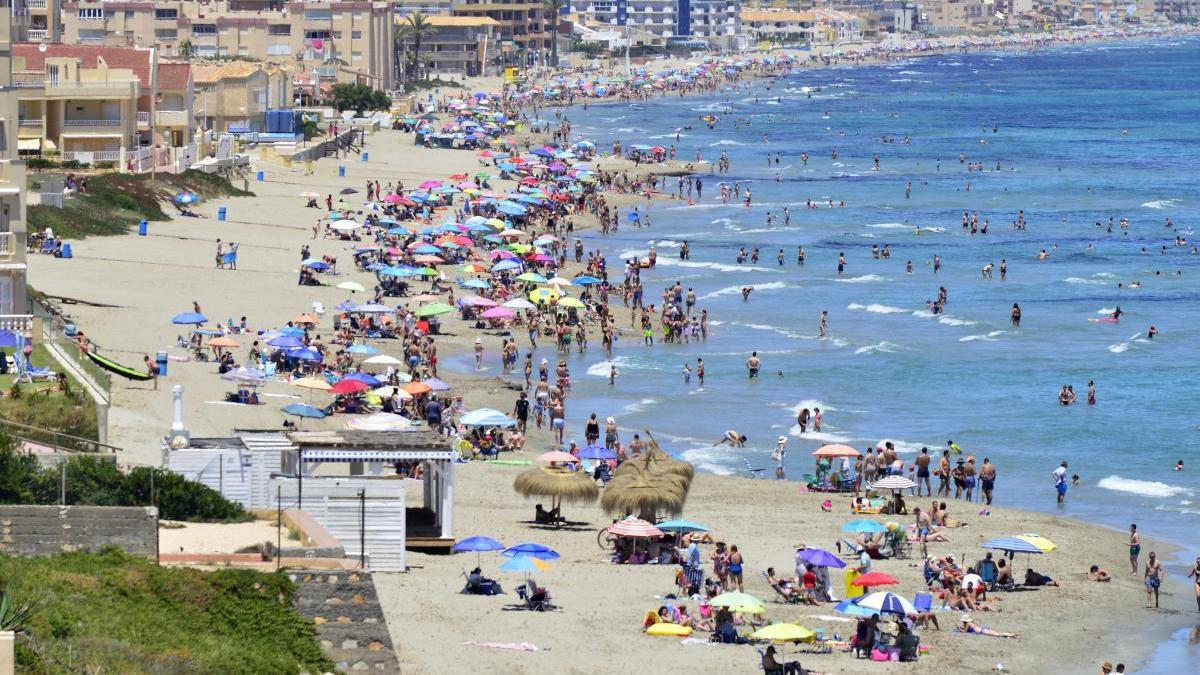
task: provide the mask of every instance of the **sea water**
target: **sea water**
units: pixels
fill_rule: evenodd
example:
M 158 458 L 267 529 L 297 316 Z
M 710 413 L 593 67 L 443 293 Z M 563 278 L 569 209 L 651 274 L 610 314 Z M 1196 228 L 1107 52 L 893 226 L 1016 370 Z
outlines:
M 1055 512 L 1123 529 L 1135 521 L 1143 532 L 1195 549 L 1200 510 L 1200 388 L 1200 257 L 1190 252 L 1200 241 L 1200 125 L 1200 39 L 1176 38 L 1009 52 L 932 56 L 890 65 L 811 71 L 704 98 L 663 98 L 652 103 L 653 115 L 638 113 L 638 134 L 617 129 L 611 120 L 630 113 L 626 104 L 608 104 L 567 111 L 576 132 L 606 148 L 613 142 L 675 144 L 678 158 L 714 160 L 725 150 L 733 166 L 728 174 L 704 176 L 703 200 L 661 202 L 650 207 L 651 229 L 633 229 L 623 216 L 619 234 L 587 241 L 604 249 L 618 278 L 622 259 L 657 248 L 658 267 L 643 274 L 647 301 L 661 304 L 661 290 L 679 280 L 711 314 L 709 337 L 703 344 L 643 346 L 636 332 L 623 337 L 615 351 L 617 387 L 607 387 L 608 361 L 598 349 L 572 357 L 571 417 L 615 415 L 625 435 L 649 427 L 667 449 L 714 473 L 747 475 L 746 462 L 773 476 L 772 450 L 779 435 L 789 435 L 787 473 L 793 479 L 812 469 L 811 451 L 824 443 L 846 443 L 861 449 L 892 439 L 907 462 L 925 445 L 938 456 L 951 438 L 978 461 L 987 456 L 997 465 L 996 503 Z M 1051 472 L 1064 459 L 1082 480 L 1056 507 Z M 822 432 L 799 434 L 795 416 L 802 406 L 825 413 Z M 721 205 L 718 184 L 736 181 L 754 193 L 750 208 L 735 198 Z M 707 366 L 706 387 L 684 383 L 681 367 L 701 356 Z M 988 234 L 971 236 L 960 227 L 964 210 L 989 221 Z M 712 445 L 729 428 L 749 436 L 745 450 Z M 744 361 L 756 349 L 764 363 L 760 377 L 749 381 Z M 942 286 L 949 292 L 944 314 L 934 316 L 926 306 Z M 1056 398 L 1062 385 L 1072 385 L 1081 402 L 1066 408 Z M 759 263 L 736 263 L 738 247 L 760 248 Z M 873 259 L 871 245 L 891 246 L 890 260 Z M 818 339 L 818 316 L 829 311 L 828 336 Z M 1086 405 L 1087 381 L 1096 382 L 1098 405 Z M 1119 306 L 1124 312 L 1119 323 L 1096 322 Z M 1020 328 L 1009 325 L 1013 302 L 1023 310 Z M 1021 209 L 1028 225 L 1022 232 L 1010 227 Z M 710 112 L 721 119 L 711 130 L 699 118 Z M 689 262 L 677 257 L 683 240 L 692 248 Z M 835 261 L 843 251 L 849 263 L 839 277 Z M 805 265 L 795 263 L 799 244 L 808 251 Z M 969 172 L 959 153 L 986 170 Z M 981 267 L 994 264 L 993 279 L 982 279 Z M 1000 280 L 1000 259 L 1007 259 L 1008 279 Z M 979 507 L 957 506 L 969 520 Z M 755 287 L 747 303 L 739 290 Z

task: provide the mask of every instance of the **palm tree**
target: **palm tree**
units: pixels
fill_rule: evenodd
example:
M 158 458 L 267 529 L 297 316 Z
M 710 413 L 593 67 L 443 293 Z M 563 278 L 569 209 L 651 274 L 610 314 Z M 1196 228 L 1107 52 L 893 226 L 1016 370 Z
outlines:
M 422 40 L 436 30 L 429 20 L 428 16 L 419 11 L 406 17 L 398 32 L 398 38 L 406 43 L 411 41 L 413 45 L 413 55 L 412 59 L 414 79 L 420 80 L 420 52 Z
M 543 0 L 544 11 L 550 15 L 547 19 L 551 26 L 551 56 L 553 65 L 558 66 L 558 38 L 559 30 L 560 12 L 564 4 L 564 0 Z

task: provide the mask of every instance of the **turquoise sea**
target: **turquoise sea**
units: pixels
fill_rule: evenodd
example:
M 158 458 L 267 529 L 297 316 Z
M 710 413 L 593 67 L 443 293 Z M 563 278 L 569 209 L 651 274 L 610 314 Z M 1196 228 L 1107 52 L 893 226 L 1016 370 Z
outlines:
M 1176 38 L 1060 47 L 1033 52 L 972 53 L 916 58 L 890 65 L 812 71 L 705 98 L 666 98 L 641 106 L 606 104 L 568 110 L 576 132 L 606 150 L 613 142 L 676 145 L 679 157 L 716 160 L 724 150 L 732 163 L 729 174 L 704 177 L 703 200 L 654 204 L 649 229 L 633 229 L 623 215 L 620 233 L 585 240 L 607 252 L 611 274 L 620 275 L 620 260 L 657 248 L 659 266 L 643 275 L 648 303 L 676 281 L 693 290 L 712 318 L 707 343 L 646 348 L 630 335 L 614 350 L 618 386 L 607 387 L 608 362 L 597 348 L 571 358 L 574 388 L 568 413 L 579 429 L 589 412 L 615 416 L 625 435 L 649 426 L 670 450 L 715 473 L 746 475 L 746 463 L 771 470 L 770 453 L 779 434 L 789 434 L 788 476 L 811 471 L 811 450 L 838 441 L 861 449 L 888 438 L 910 459 L 923 445 L 940 454 L 950 438 L 975 457 L 989 456 L 998 467 L 997 504 L 1056 512 L 1124 530 L 1130 524 L 1185 548 L 1176 570 L 1196 552 L 1200 507 L 1200 387 L 1200 256 L 1192 252 L 1200 210 L 1200 39 Z M 1184 631 L 1162 648 L 1149 670 L 1165 672 L 1200 657 Z M 1056 507 L 1050 473 L 1065 458 L 1082 482 Z M 718 183 L 736 181 L 753 191 L 751 207 L 720 201 Z M 824 430 L 799 436 L 795 413 L 803 407 L 823 409 Z M 682 367 L 701 356 L 708 368 L 705 388 L 683 382 Z M 745 450 L 710 447 L 730 427 L 750 437 Z M 972 235 L 960 227 L 964 210 L 990 222 L 987 234 Z M 752 349 L 765 361 L 762 377 L 748 381 L 744 362 Z M 944 315 L 932 316 L 926 306 L 943 286 L 949 295 Z M 1064 408 L 1056 398 L 1062 385 L 1073 385 L 1081 403 Z M 739 246 L 762 251 L 759 263 L 736 263 Z M 829 311 L 829 337 L 816 338 L 820 311 Z M 873 259 L 871 245 L 890 246 L 891 259 Z M 1086 405 L 1087 381 L 1096 381 L 1098 404 Z M 1118 306 L 1124 312 L 1119 323 L 1096 323 Z M 1009 325 L 1013 302 L 1022 308 L 1020 328 Z M 692 259 L 680 261 L 677 247 L 687 240 Z M 700 118 L 709 113 L 721 119 L 711 130 Z M 839 254 L 849 261 L 842 277 L 835 272 Z M 795 264 L 799 244 L 807 248 L 806 264 Z M 980 274 L 989 261 L 997 266 L 990 281 Z M 739 290 L 747 284 L 756 288 L 745 304 Z M 999 279 L 1000 259 L 1007 260 L 1007 279 Z M 1021 210 L 1027 228 L 1012 229 Z

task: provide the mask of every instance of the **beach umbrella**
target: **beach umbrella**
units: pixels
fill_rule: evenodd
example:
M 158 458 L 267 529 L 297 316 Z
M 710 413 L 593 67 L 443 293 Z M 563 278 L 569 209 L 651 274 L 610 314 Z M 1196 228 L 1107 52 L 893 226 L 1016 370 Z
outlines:
M 277 331 L 279 335 L 297 338 L 301 338 L 305 335 L 305 331 L 300 328 L 292 326 L 287 326 Z
M 361 372 L 355 372 L 347 375 L 345 379 L 350 379 L 360 381 L 366 384 L 371 388 L 375 388 L 385 384 L 370 374 Z
M 558 291 L 552 288 L 539 288 L 532 291 L 528 294 L 529 299 L 534 302 L 539 304 L 552 302 L 558 299 L 561 295 Z
M 655 527 L 663 531 L 676 532 L 710 532 L 711 530 L 706 526 L 686 520 L 670 520 L 656 523 Z
M 330 388 L 330 392 L 336 394 L 351 394 L 361 392 L 371 388 L 368 384 L 362 381 L 354 379 L 346 378 L 334 383 Z
M 285 355 L 289 358 L 305 361 L 317 361 L 321 360 L 322 356 L 317 350 L 305 347 L 290 351 Z
M 516 315 L 512 310 L 502 307 L 494 307 L 482 313 L 480 316 L 485 319 L 505 319 L 512 318 Z
M 284 335 L 268 340 L 268 345 L 274 347 L 282 349 L 298 349 L 304 347 L 304 343 L 295 337 Z
M 231 337 L 225 336 L 221 336 L 210 339 L 208 343 L 209 347 L 232 348 L 237 348 L 239 345 L 237 341 Z
M 402 361 L 389 355 L 381 354 L 380 355 L 372 356 L 363 361 L 364 364 L 379 365 L 400 365 Z
M 470 279 L 459 284 L 465 288 L 469 288 L 483 290 L 490 288 L 490 284 L 487 281 L 479 279 Z
M 602 446 L 593 445 L 585 447 L 579 451 L 578 456 L 580 459 L 603 460 L 616 460 L 616 453 Z
M 1007 552 L 1033 554 L 1042 554 L 1043 550 L 1035 544 L 1020 538 L 1014 537 L 1004 537 L 990 540 L 981 544 L 981 548 L 999 550 Z
M 1044 552 L 1048 552 L 1057 548 L 1057 545 L 1049 539 L 1033 533 L 1025 533 L 1027 534 L 1016 535 L 1016 539 L 1022 540 L 1032 544 Z
M 414 315 L 421 318 L 454 312 L 454 308 L 446 303 L 435 302 L 419 307 L 414 311 Z
M 551 511 L 560 509 L 562 501 L 580 503 L 591 503 L 599 496 L 599 488 L 588 473 L 557 466 L 548 466 L 529 469 L 517 475 L 513 482 L 513 490 L 527 498 L 541 497 L 551 499 Z
M 307 313 L 302 313 L 293 318 L 293 323 L 308 324 L 318 324 L 321 320 L 317 317 Z
M 322 419 L 328 416 L 322 409 L 310 405 L 299 403 L 293 403 L 287 405 L 282 408 L 282 412 L 286 414 L 298 417 L 312 419 Z
M 519 269 L 523 266 L 519 262 L 509 259 L 505 259 L 496 263 L 492 268 L 492 272 L 501 272 L 514 269 Z
M 547 452 L 537 456 L 534 461 L 541 463 L 556 464 L 554 463 L 565 464 L 578 464 L 580 460 L 573 455 L 565 452 L 556 450 Z
M 549 547 L 537 543 L 525 542 L 506 549 L 500 554 L 504 557 L 511 558 L 523 555 L 541 560 L 554 560 L 560 558 L 560 554 Z
M 837 444 L 829 444 L 821 447 L 812 453 L 813 456 L 822 457 L 856 457 L 860 455 L 859 451 L 849 446 Z
M 172 324 L 185 325 L 202 325 L 208 321 L 204 315 L 196 312 L 186 312 L 175 315 L 171 320 Z
M 455 543 L 452 547 L 453 552 L 477 552 L 477 565 L 479 564 L 481 552 L 486 552 L 499 551 L 504 549 L 504 545 L 497 540 L 484 536 L 471 536 Z
M 848 614 L 854 616 L 865 617 L 869 617 L 877 613 L 876 610 L 860 606 L 856 603 L 856 599 L 845 600 L 838 603 L 834 606 L 834 610 L 840 613 Z
M 573 297 L 564 297 L 558 301 L 557 306 L 565 308 L 584 308 L 585 306 L 583 302 Z
M 356 189 L 347 187 L 340 190 L 338 194 L 343 195 L 357 194 L 358 192 Z
M 343 220 L 338 220 L 332 223 L 330 227 L 335 230 L 342 231 L 352 231 L 363 227 L 362 224 L 352 220 L 342 219 Z
M 850 584 L 862 587 L 868 587 L 900 584 L 899 580 L 892 576 L 878 571 L 873 571 L 855 578 Z
M 372 355 L 380 353 L 377 348 L 370 345 L 362 344 L 356 344 L 346 349 L 347 353 L 359 355 Z
M 304 191 L 299 194 L 300 197 L 311 199 L 318 199 L 321 195 L 315 192 L 311 191 Z
M 775 623 L 761 628 L 750 636 L 754 639 L 775 642 L 808 642 L 815 640 L 815 633 L 805 627 L 792 623 Z
M 432 388 L 423 382 L 418 381 L 416 382 L 409 382 L 402 387 L 402 390 L 414 396 L 431 392 Z
M 672 516 L 681 514 L 686 499 L 689 485 L 682 477 L 654 468 L 640 459 L 622 463 L 607 486 L 601 499 L 601 506 L 608 513 L 622 515 L 634 514 L 650 522 L 656 521 L 658 512 L 664 512 Z
M 913 488 L 918 485 L 904 476 L 896 475 L 890 475 L 870 485 L 872 488 L 880 490 L 892 490 L 894 491 Z
M 841 530 L 845 532 L 860 533 L 876 533 L 886 531 L 886 527 L 878 522 L 863 519 L 856 519 L 849 522 L 842 526 Z
M 461 423 L 466 426 L 499 427 L 510 427 L 516 425 L 516 421 L 499 411 L 491 408 L 481 408 L 465 413 L 460 419 Z
M 543 571 L 549 569 L 551 565 L 546 561 L 532 556 L 522 555 L 517 555 L 500 566 L 501 571 L 525 573 L 527 577 L 530 572 Z
M 351 293 L 356 292 L 362 292 L 366 290 L 360 283 L 352 281 L 345 281 L 336 285 L 337 288 L 350 291 Z
M 571 283 L 582 286 L 598 284 L 602 281 L 594 277 L 583 275 L 585 276 L 578 276 L 571 280 Z
M 862 608 L 881 613 L 890 613 L 904 615 L 914 614 L 918 613 L 910 601 L 903 597 L 889 592 L 876 592 L 856 599 L 853 603 Z
M 515 298 L 505 302 L 500 306 L 512 309 L 534 309 L 537 307 L 533 303 L 523 298 Z
M 617 521 L 608 527 L 608 532 L 613 535 L 640 538 L 650 538 L 663 536 L 664 532 L 652 524 L 644 520 L 630 517 Z
M 307 377 L 292 381 L 291 385 L 312 390 L 329 391 L 332 387 L 326 380 L 314 377 Z
M 421 380 L 421 382 L 429 387 L 431 391 L 446 391 L 452 389 L 451 385 L 440 379 L 435 377 L 431 377 Z
M 373 303 L 358 305 L 352 310 L 356 313 L 372 313 L 377 314 L 394 313 L 396 310 L 381 304 Z
M 806 562 L 819 567 L 823 567 L 842 568 L 846 567 L 846 563 L 834 554 L 823 549 L 815 548 L 806 548 L 799 552 L 799 557 Z
M 522 281 L 536 283 L 544 283 L 548 280 L 544 276 L 535 272 L 525 272 L 515 277 L 517 280 Z
M 486 297 L 480 296 L 470 296 L 460 301 L 463 305 L 479 307 L 494 307 L 498 304 L 496 301 Z
M 324 271 L 330 268 L 329 264 L 328 264 L 323 261 L 315 259 L 307 259 L 301 262 L 301 265 L 317 271 Z
M 713 607 L 723 607 L 728 609 L 732 612 L 737 612 L 753 614 L 757 613 L 761 613 L 765 611 L 763 603 L 760 599 L 748 594 L 740 592 L 728 592 L 717 595 L 709 601 L 709 605 Z

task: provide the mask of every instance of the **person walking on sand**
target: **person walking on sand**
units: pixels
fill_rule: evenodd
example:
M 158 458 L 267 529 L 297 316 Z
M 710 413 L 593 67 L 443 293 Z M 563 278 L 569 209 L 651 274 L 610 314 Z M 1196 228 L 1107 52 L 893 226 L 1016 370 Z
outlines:
M 158 374 L 159 374 L 157 365 L 148 355 L 144 355 L 144 363 L 147 369 L 147 373 L 150 377 L 152 381 L 154 390 L 158 390 Z
M 474 345 L 475 370 L 479 372 L 482 368 L 482 364 L 484 349 L 481 338 L 476 338 Z
M 1152 595 L 1154 602 L 1154 608 L 1159 608 L 1159 588 L 1161 584 L 1162 567 L 1153 551 L 1149 553 L 1144 575 L 1144 579 L 1147 595 L 1147 608 L 1151 607 L 1150 602 Z
M 1129 550 L 1129 556 L 1131 567 L 1131 575 L 1137 575 L 1138 562 L 1140 551 L 1140 537 L 1138 533 L 1136 524 L 1131 524 L 1129 530 L 1129 538 L 1128 542 Z
M 1187 575 L 1187 578 L 1194 578 L 1194 588 L 1197 606 L 1197 611 L 1200 612 L 1200 556 L 1198 556 L 1192 568 Z
M 731 545 L 728 560 L 728 567 L 729 587 L 725 590 L 731 590 L 732 586 L 736 584 L 738 592 L 744 592 L 743 572 L 744 560 L 742 555 L 736 545 Z
M 1066 476 L 1067 472 L 1068 462 L 1064 460 L 1057 469 L 1052 472 L 1054 483 L 1057 493 L 1057 503 L 1061 504 L 1065 502 L 1065 497 L 1068 485 Z

